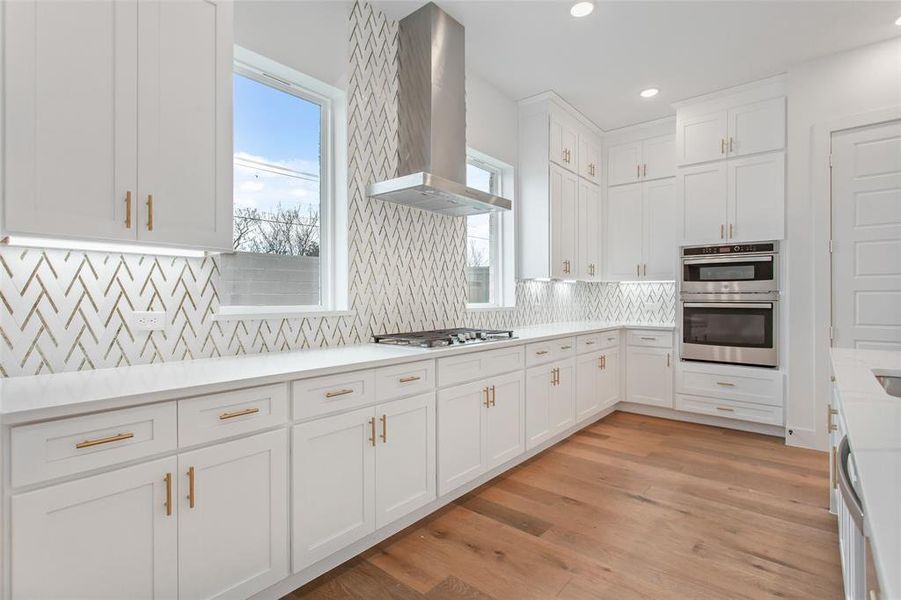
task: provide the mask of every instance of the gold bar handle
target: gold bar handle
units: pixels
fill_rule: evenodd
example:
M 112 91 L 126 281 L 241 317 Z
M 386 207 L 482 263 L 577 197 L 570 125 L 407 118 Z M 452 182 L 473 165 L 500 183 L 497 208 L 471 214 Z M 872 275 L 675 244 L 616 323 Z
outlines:
M 838 484 L 838 460 L 837 449 L 834 445 L 831 449 L 832 459 L 832 487 L 837 490 Z
M 730 136 L 729 139 L 729 153 L 734 152 L 734 138 Z
M 567 350 L 572 348 L 572 346 L 570 345 L 565 345 L 560 347 L 561 350 Z
M 730 239 L 734 237 L 733 228 L 734 230 L 734 225 L 730 223 L 729 226 L 729 237 Z
M 399 380 L 400 383 L 406 383 L 419 380 L 422 378 L 419 376 L 408 376 L 404 377 L 401 377 Z
M 734 412 L 734 410 L 733 408 L 721 407 L 717 406 L 716 409 L 720 411 L 727 412 Z
M 641 165 L 639 164 L 640 165 L 636 165 L 636 178 L 640 178 L 641 176 Z
M 601 360 L 602 358 L 602 366 L 605 371 L 606 367 L 606 355 L 602 355 Z
M 546 350 L 540 350 L 535 353 L 535 354 L 539 356 L 548 354 L 548 351 Z
M 153 194 L 148 194 L 146 203 L 148 211 L 147 226 L 148 231 L 153 231 Z
M 129 439 L 133 438 L 134 434 L 130 432 L 126 432 L 102 438 L 90 439 L 85 440 L 76 444 L 76 449 L 81 449 Z
M 646 177 L 647 173 L 647 167 L 646 163 L 644 164 L 643 165 L 642 176 L 645 177 Z
M 192 465 L 187 472 L 189 487 L 187 498 L 189 502 L 189 507 L 193 509 L 195 506 L 195 469 Z
M 331 398 L 351 394 L 355 391 L 354 390 L 345 388 L 345 389 L 336 390 L 327 392 L 325 395 L 326 398 Z
M 725 138 L 721 138 L 721 154 L 725 154 L 726 152 L 726 140 Z
M 837 414 L 837 410 L 833 409 L 830 403 L 827 410 L 827 432 L 832 432 L 837 431 L 837 427 L 833 421 L 833 416 Z
M 495 406 L 496 404 L 496 386 L 492 385 L 490 388 L 491 394 L 491 406 Z
M 387 443 L 387 415 L 383 414 L 380 419 L 382 428 L 381 439 L 383 443 Z
M 167 473 L 164 478 L 164 480 L 166 487 L 166 496 L 165 500 L 166 516 L 172 516 L 172 473 Z
M 721 234 L 721 239 L 724 239 L 725 237 L 725 228 L 724 224 L 721 224 L 720 232 Z
M 369 441 L 374 448 L 376 444 L 376 421 L 374 417 L 369 419 L 370 430 L 370 434 Z
M 219 415 L 219 420 L 225 420 L 247 415 L 259 413 L 260 409 L 256 407 L 249 408 L 232 412 L 226 412 Z
M 717 385 L 725 387 L 735 387 L 735 383 L 725 382 L 716 381 Z
M 489 387 L 485 386 L 482 391 L 484 395 L 484 405 L 486 408 L 490 407 L 489 392 Z
M 132 192 L 127 190 L 125 198 L 126 213 L 125 220 L 125 224 L 126 228 L 130 229 L 132 225 L 132 219 L 131 215 L 132 211 Z
M 593 340 L 587 340 L 585 343 L 585 344 L 590 346 L 595 344 L 595 341 Z
M 552 385 L 556 385 L 556 368 L 553 368 L 551 371 L 551 377 L 552 375 L 551 383 Z
M 647 276 L 647 265 L 645 264 L 643 264 L 643 276 Z
M 667 361 L 666 366 L 669 367 L 671 366 L 671 357 L 670 353 L 667 353 L 666 355 Z

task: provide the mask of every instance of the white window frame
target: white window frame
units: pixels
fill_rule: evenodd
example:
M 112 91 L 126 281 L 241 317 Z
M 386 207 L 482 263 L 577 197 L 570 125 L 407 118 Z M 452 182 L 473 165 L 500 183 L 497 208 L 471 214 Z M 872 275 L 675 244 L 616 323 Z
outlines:
M 496 310 L 500 308 L 511 308 L 515 306 L 514 229 L 513 210 L 490 213 L 489 235 L 490 239 L 489 251 L 490 279 L 489 303 L 472 303 L 467 301 L 467 309 L 476 311 L 483 310 Z M 513 200 L 513 190 L 514 172 L 512 166 L 474 149 L 467 148 L 467 162 L 491 173 L 494 187 L 492 194 Z
M 241 318 L 262 318 L 351 314 L 347 309 L 347 215 L 346 92 L 279 63 L 235 45 L 234 73 L 316 104 L 320 106 L 320 205 L 319 209 L 320 243 L 319 255 L 320 265 L 320 303 L 315 305 L 241 305 L 221 306 L 216 317 L 223 320 Z

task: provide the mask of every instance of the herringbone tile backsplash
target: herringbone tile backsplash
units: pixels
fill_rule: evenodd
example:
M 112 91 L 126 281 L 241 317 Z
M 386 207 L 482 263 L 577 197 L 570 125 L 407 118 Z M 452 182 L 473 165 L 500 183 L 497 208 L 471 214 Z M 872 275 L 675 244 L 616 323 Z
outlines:
M 217 321 L 213 318 L 219 306 L 219 261 L 217 257 L 191 258 L 7 247 L 0 249 L 0 376 L 14 376 L 338 345 L 368 341 L 373 333 L 467 325 L 501 327 L 573 320 L 596 319 L 649 323 L 673 322 L 675 310 L 675 292 L 673 283 L 625 284 L 583 284 L 518 281 L 516 309 L 468 313 L 465 308 L 465 221 L 369 199 L 364 195 L 367 183 L 394 176 L 397 168 L 397 26 L 366 3 L 356 3 L 351 13 L 349 104 L 349 296 L 353 316 L 261 320 Z M 158 310 L 166 313 L 166 327 L 162 331 L 136 332 L 128 319 L 134 310 Z

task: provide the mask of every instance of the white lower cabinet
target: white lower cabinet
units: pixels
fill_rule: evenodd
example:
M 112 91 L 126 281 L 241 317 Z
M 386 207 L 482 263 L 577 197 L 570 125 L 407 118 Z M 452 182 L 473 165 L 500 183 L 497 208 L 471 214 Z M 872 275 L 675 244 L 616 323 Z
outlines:
M 631 402 L 669 408 L 673 408 L 673 387 L 672 348 L 636 346 L 628 346 L 626 359 L 627 383 L 626 401 Z
M 575 423 L 575 359 L 569 359 L 535 367 L 526 371 L 526 447 L 532 449 Z
M 177 458 L 171 457 L 14 496 L 11 501 L 11 598 L 171 599 L 178 596 L 178 528 L 177 512 L 172 504 L 178 496 Z
M 620 364 L 618 347 L 578 356 L 576 360 L 576 383 L 575 398 L 576 422 L 580 423 L 588 419 L 617 402 L 619 398 L 619 372 Z
M 410 512 L 434 499 L 434 447 L 435 443 L 434 394 L 428 394 L 362 409 L 297 425 L 293 429 L 293 571 L 298 571 L 362 538 L 377 528 Z
M 524 398 L 524 380 L 522 370 L 476 382 L 438 391 L 438 494 L 443 495 L 474 479 L 483 473 L 521 454 L 524 450 L 523 418 Z
M 278 430 L 182 454 L 178 457 L 179 475 L 178 516 L 178 585 L 180 597 L 194 600 L 214 598 L 245 598 L 279 581 L 288 575 L 288 538 L 287 431 Z

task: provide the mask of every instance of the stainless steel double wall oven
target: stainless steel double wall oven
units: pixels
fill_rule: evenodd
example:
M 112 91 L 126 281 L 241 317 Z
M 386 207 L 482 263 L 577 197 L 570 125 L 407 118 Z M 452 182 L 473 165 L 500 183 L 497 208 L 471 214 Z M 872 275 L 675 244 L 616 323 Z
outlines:
M 777 313 L 779 298 L 778 271 L 778 248 L 775 242 L 719 246 L 687 247 L 682 249 L 681 297 L 682 305 L 682 335 L 681 358 L 690 360 L 771 367 L 778 367 Z

